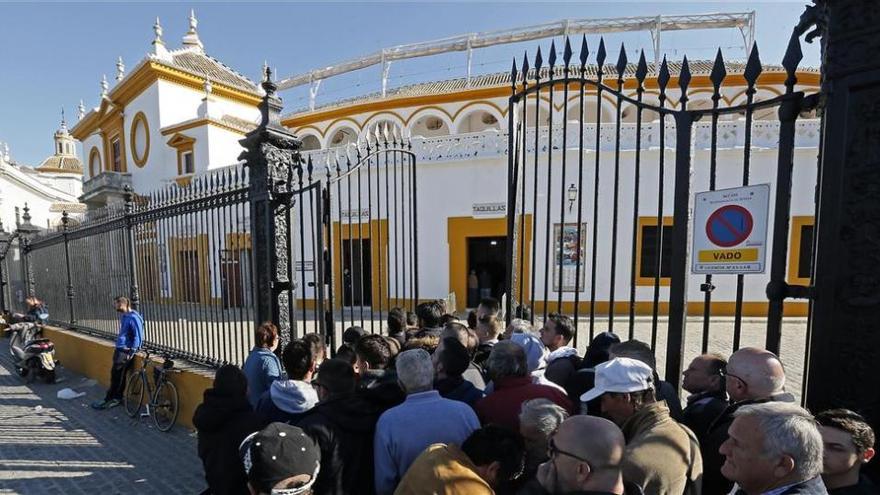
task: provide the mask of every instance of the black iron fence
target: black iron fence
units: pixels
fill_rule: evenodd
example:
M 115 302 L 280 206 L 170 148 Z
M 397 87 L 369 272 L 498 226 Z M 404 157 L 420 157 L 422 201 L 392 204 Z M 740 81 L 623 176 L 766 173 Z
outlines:
M 118 317 L 113 304 L 115 296 L 126 295 L 147 321 L 147 344 L 152 348 L 211 365 L 227 362 L 241 363 L 252 343 L 251 243 L 248 216 L 248 176 L 246 166 L 236 164 L 192 179 L 186 187 L 170 186 L 148 195 L 138 196 L 127 190 L 124 202 L 89 211 L 79 217 L 63 213 L 60 224 L 49 230 L 28 237 L 21 254 L 25 274 L 24 293 L 36 295 L 48 305 L 53 322 L 107 338 L 114 338 L 118 330 Z
M 666 380 L 678 384 L 685 348 L 687 317 L 701 315 L 700 348 L 705 353 L 721 325 L 712 317 L 713 307 L 730 306 L 733 350 L 740 347 L 743 329 L 744 287 L 750 275 L 698 276 L 690 275 L 692 229 L 692 193 L 749 185 L 759 179 L 772 185 L 770 217 L 768 303 L 748 313 L 766 318 L 765 347 L 779 353 L 784 298 L 805 296 L 806 292 L 786 283 L 795 139 L 797 118 L 817 108 L 818 94 L 807 95 L 796 89 L 798 65 L 801 59 L 799 32 L 793 34 L 783 61 L 784 93 L 755 98 L 763 68 L 755 45 L 745 64 L 733 64 L 737 72 L 735 86 L 745 86 L 745 100 L 739 105 L 724 104 L 729 67 L 720 50 L 700 88 L 691 88 L 693 77 L 688 60 L 648 65 L 643 52 L 636 64 L 630 63 L 622 46 L 614 66 L 609 64 L 603 39 L 593 55 L 584 36 L 577 56 L 568 38 L 558 56 L 554 41 L 545 60 L 539 48 L 534 58 L 525 57 L 519 67 L 514 61 L 508 125 L 509 145 L 508 231 L 515 240 L 508 244 L 507 320 L 531 311 L 531 321 L 553 312 L 569 313 L 580 328 L 574 339 L 592 338 L 597 331 L 625 332 L 630 339 L 649 323 L 650 333 L 637 335 L 657 348 L 659 339 L 665 341 Z M 752 141 L 755 114 L 776 111 L 780 122 L 776 155 L 754 165 Z M 719 158 L 719 120 L 744 119 L 743 144 Z M 695 122 L 710 120 L 708 150 L 693 149 Z M 634 148 L 621 150 L 623 132 L 636 135 Z M 723 283 L 733 296 L 717 302 L 712 295 Z M 709 103 L 691 107 L 695 94 L 710 91 Z M 813 189 L 798 191 L 809 196 L 809 216 L 814 215 Z M 699 281 L 700 303 L 687 284 Z M 561 108 L 562 122 L 554 122 L 554 108 Z M 811 260 L 811 251 L 800 255 Z
M 64 213 L 59 224 L 45 231 L 31 225 L 28 208 L 11 235 L 0 231 L 3 308 L 24 309 L 25 296 L 34 294 L 49 305 L 51 322 L 106 338 L 115 338 L 119 322 L 112 300 L 126 294 L 146 321 L 146 346 L 214 367 L 227 362 L 242 364 L 253 344 L 253 326 L 269 320 L 278 324 L 283 342 L 309 332 L 318 332 L 332 348 L 344 326 L 358 324 L 377 332 L 376 324 L 393 305 L 413 310 L 418 297 L 415 158 L 406 139 L 396 130 L 378 127 L 371 138 L 345 151 L 323 168 L 302 159 L 298 151 L 301 143 L 277 122 L 281 105 L 267 69 L 261 124 L 240 142 L 246 149 L 239 163 L 187 179 L 186 184 L 173 184 L 147 195 L 137 195 L 126 188 L 123 201 L 75 216 Z

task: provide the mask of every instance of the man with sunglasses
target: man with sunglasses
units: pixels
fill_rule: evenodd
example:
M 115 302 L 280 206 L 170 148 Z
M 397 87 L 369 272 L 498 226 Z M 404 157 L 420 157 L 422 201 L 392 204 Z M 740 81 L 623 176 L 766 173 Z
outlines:
M 728 430 L 734 421 L 735 413 L 741 406 L 769 402 L 795 402 L 794 396 L 785 392 L 785 374 L 783 365 L 774 353 L 759 348 L 747 347 L 740 349 L 733 353 L 728 361 L 724 375 L 727 393 L 731 404 L 712 422 L 705 437 L 701 438 L 701 447 L 705 469 L 703 481 L 703 493 L 712 494 L 729 493 L 733 486 L 733 482 L 725 478 L 720 472 L 725 460 L 724 456 L 720 454 L 719 449 L 729 437 Z
M 615 424 L 603 418 L 582 415 L 571 417 L 562 422 L 556 433 L 550 438 L 548 450 L 549 459 L 539 467 L 536 477 L 540 490 L 529 485 L 528 491 L 520 491 L 518 495 L 528 495 L 542 493 L 553 495 L 642 495 L 642 490 L 632 483 L 624 483 L 621 466 L 625 449 L 624 436 Z

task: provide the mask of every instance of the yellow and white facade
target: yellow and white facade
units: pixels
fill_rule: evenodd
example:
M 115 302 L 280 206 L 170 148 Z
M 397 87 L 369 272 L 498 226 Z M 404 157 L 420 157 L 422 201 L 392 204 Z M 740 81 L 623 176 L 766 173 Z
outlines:
M 93 207 L 119 200 L 121 185 L 130 184 L 136 192 L 147 192 L 175 182 L 184 186 L 193 175 L 235 163 L 241 150 L 237 141 L 254 126 L 259 116 L 257 106 L 262 92 L 253 82 L 205 53 L 204 46 L 198 36 L 196 17 L 191 13 L 189 27 L 180 48 L 169 49 L 162 38 L 163 30 L 157 18 L 154 28 L 155 36 L 151 53 L 126 74 L 121 58 L 117 63 L 116 83 L 110 88 L 105 75 L 101 85 L 101 95 L 97 106 L 86 113 L 81 107 L 79 122 L 72 128 L 72 135 L 81 142 L 85 164 L 83 200 Z

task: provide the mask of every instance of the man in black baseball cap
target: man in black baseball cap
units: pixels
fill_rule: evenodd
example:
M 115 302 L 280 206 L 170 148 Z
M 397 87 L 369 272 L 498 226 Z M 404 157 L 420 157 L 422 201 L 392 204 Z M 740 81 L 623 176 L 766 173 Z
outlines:
M 240 447 L 239 452 L 248 477 L 248 483 L 251 493 L 255 495 L 310 495 L 320 467 L 320 451 L 316 443 L 299 427 L 277 422 L 271 424 L 262 430 L 254 433 L 245 438 Z

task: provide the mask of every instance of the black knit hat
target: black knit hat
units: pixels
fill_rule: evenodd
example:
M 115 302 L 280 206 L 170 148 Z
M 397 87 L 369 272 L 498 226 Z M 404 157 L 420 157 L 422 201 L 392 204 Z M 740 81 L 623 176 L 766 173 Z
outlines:
M 238 450 L 251 484 L 258 492 L 276 495 L 294 495 L 308 493 L 315 481 L 320 467 L 320 451 L 315 441 L 299 428 L 285 423 L 275 422 L 265 428 L 246 437 Z M 298 486 L 273 488 L 281 482 L 289 478 L 307 474 L 308 480 Z

